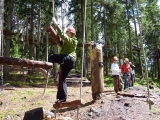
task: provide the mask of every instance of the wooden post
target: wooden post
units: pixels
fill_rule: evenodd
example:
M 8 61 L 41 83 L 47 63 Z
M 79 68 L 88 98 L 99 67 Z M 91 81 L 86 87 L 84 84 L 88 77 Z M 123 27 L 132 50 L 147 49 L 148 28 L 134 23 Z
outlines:
M 103 66 L 103 59 L 102 50 L 102 46 L 99 44 L 94 43 L 94 44 L 91 45 L 90 55 L 91 67 L 91 80 L 92 96 L 93 100 L 96 100 L 101 98 L 101 94 L 104 90 L 104 81 Z

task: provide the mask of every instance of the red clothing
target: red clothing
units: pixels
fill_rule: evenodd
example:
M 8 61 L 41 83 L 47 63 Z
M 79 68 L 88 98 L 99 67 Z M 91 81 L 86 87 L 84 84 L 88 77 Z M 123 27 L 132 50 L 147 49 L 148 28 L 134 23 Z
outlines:
M 123 63 L 120 67 L 122 74 L 130 72 L 131 68 L 130 64 L 127 64 Z

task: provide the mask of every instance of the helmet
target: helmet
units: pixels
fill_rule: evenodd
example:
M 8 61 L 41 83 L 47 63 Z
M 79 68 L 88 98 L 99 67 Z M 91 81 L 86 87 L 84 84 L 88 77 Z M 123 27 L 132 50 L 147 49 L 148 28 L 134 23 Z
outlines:
M 68 27 L 66 31 L 66 32 L 70 32 L 76 35 L 76 31 L 75 28 L 71 27 Z
M 113 61 L 117 61 L 119 59 L 116 57 L 117 56 L 113 57 Z
M 127 58 L 124 59 L 125 62 L 129 62 L 129 59 Z

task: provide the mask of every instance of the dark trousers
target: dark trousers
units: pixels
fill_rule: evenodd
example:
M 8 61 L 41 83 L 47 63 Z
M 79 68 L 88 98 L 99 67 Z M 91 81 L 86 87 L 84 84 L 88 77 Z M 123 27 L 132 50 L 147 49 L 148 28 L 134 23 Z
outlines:
M 56 63 L 60 64 L 59 80 L 58 84 L 57 99 L 59 100 L 63 100 L 65 99 L 66 101 L 67 97 L 67 86 L 66 79 L 68 75 L 71 70 L 75 65 L 75 61 L 74 58 L 73 58 L 70 56 L 62 54 L 51 54 L 48 59 L 48 62 Z
M 117 94 L 118 90 L 118 85 L 119 75 L 112 75 L 113 79 L 114 86 L 114 90 Z

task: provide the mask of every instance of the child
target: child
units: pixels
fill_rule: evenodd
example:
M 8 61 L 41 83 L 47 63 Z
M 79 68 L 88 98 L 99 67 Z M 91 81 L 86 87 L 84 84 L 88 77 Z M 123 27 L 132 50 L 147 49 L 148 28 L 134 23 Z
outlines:
M 121 66 L 120 68 L 121 70 L 122 75 L 123 73 L 124 81 L 124 89 L 128 88 L 130 84 L 130 74 L 131 68 L 129 63 L 129 59 L 127 57 L 126 59 L 125 57 L 124 62 Z
M 114 91 L 117 93 L 120 88 L 119 89 L 120 80 L 119 82 L 120 78 L 119 74 L 120 76 L 120 72 L 119 65 L 116 63 L 118 62 L 118 58 L 116 57 L 117 56 L 113 57 L 113 63 L 111 64 L 112 78 L 113 76 L 114 86 Z
M 48 62 L 56 63 L 60 64 L 59 80 L 57 88 L 58 89 L 57 94 L 57 103 L 65 102 L 67 98 L 67 86 L 66 79 L 68 75 L 71 70 L 75 65 L 76 55 L 75 50 L 76 52 L 77 44 L 78 42 L 76 36 L 75 38 L 76 32 L 76 30 L 72 27 L 68 27 L 66 31 L 66 35 L 65 33 L 64 35 L 58 26 L 55 19 L 53 18 L 52 20 L 56 28 L 58 36 L 59 36 L 62 41 L 62 47 L 60 53 L 61 54 L 51 54 L 48 59 Z
M 135 65 L 131 62 L 129 62 L 131 69 L 131 81 L 130 86 L 134 86 L 135 78 Z

